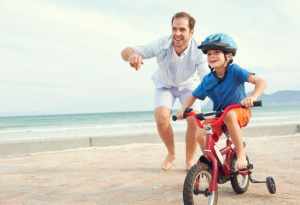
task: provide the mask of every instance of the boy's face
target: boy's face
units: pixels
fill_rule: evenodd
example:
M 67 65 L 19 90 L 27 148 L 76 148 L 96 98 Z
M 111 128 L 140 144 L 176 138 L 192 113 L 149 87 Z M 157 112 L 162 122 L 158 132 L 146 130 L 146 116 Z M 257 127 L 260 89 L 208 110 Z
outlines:
M 209 66 L 215 69 L 222 68 L 226 68 L 227 62 L 231 59 L 232 55 L 231 53 L 227 54 L 227 61 L 225 60 L 225 56 L 223 51 L 219 50 L 208 50 L 207 53 L 207 59 Z
M 189 22 L 188 18 L 176 18 L 173 20 L 172 29 L 172 38 L 174 45 L 174 47 L 187 47 L 189 43 L 190 38 L 193 36 L 194 30 L 195 29 L 190 30 L 189 26 Z

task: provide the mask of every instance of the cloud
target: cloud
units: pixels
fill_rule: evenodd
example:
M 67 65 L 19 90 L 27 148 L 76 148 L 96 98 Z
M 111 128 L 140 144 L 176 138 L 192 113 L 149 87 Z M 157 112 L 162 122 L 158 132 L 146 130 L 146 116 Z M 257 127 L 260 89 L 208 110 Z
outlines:
M 53 112 L 98 112 L 111 110 L 115 111 L 119 108 L 102 108 L 109 102 L 120 101 L 124 103 L 122 110 L 132 110 L 138 98 L 146 98 L 153 96 L 154 88 L 151 77 L 157 66 L 154 59 L 144 61 L 144 65 L 141 70 L 137 72 L 121 59 L 120 51 L 128 46 L 143 45 L 171 33 L 171 18 L 177 11 L 185 11 L 193 15 L 196 20 L 195 37 L 199 42 L 208 35 L 215 32 L 224 32 L 233 36 L 239 47 L 235 62 L 249 70 L 271 80 L 276 79 L 276 85 L 269 83 L 266 91 L 271 92 L 281 89 L 290 89 L 300 86 L 295 79 L 299 76 L 299 44 L 297 40 L 300 34 L 299 27 L 299 2 L 291 0 L 286 2 L 277 1 L 229 1 L 225 4 L 222 0 L 210 1 L 190 1 L 182 4 L 182 1 L 154 1 L 142 2 L 137 0 L 121 1 L 117 0 L 107 1 L 44 1 L 30 0 L 26 1 L 12 0 L 0 2 L 0 91 L 3 99 L 0 103 L 0 114 L 6 112 L 32 112 L 36 113 Z M 282 68 L 287 68 L 291 71 L 287 76 L 282 73 Z

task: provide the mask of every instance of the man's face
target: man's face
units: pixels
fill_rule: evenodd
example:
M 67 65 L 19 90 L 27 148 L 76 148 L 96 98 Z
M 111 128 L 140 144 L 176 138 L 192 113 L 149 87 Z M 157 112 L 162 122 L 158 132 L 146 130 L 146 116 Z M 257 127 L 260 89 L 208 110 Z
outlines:
M 189 22 L 187 18 L 176 18 L 173 20 L 172 31 L 172 38 L 174 45 L 174 47 L 187 47 L 189 43 L 190 38 L 193 36 L 194 30 L 195 29 L 190 30 L 189 26 Z

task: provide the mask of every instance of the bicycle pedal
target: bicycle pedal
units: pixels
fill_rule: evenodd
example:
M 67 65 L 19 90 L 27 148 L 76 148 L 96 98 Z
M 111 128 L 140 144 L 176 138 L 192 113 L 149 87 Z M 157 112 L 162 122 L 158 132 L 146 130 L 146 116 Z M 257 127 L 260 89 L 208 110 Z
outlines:
M 231 170 L 231 177 L 235 176 L 239 174 L 239 170 L 237 171 L 235 171 Z

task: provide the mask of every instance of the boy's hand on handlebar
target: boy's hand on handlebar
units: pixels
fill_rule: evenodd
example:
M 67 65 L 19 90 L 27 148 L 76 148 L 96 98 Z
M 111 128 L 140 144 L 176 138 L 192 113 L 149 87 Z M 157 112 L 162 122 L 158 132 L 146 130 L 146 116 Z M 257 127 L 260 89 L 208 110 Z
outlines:
M 241 101 L 241 105 L 247 107 L 248 108 L 252 108 L 253 106 L 253 101 L 257 100 L 256 99 L 252 97 L 247 97 L 245 98 Z
M 180 109 L 182 110 L 179 110 L 176 114 L 177 119 L 184 119 L 184 110 Z

